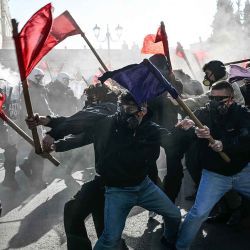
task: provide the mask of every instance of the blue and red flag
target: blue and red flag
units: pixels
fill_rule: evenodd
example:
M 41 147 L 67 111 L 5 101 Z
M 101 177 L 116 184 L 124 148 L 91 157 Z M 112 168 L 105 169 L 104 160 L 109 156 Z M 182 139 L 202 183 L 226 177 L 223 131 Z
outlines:
M 140 105 L 160 95 L 166 91 L 175 99 L 179 96 L 175 89 L 152 63 L 148 60 L 144 58 L 144 61 L 139 64 L 135 64 L 129 65 L 123 68 L 113 71 L 109 71 L 103 74 L 99 79 L 103 84 L 109 78 L 114 80 L 123 87 L 127 89 L 131 93 L 138 105 Z

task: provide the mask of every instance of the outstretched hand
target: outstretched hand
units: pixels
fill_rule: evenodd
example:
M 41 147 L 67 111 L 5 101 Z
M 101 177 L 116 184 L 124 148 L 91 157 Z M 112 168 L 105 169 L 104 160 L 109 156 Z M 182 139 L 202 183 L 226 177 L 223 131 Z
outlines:
M 32 129 L 40 125 L 44 125 L 45 126 L 49 123 L 50 119 L 49 117 L 43 116 L 39 116 L 39 114 L 33 114 L 35 115 L 31 117 L 27 117 L 25 120 L 27 125 L 29 129 Z

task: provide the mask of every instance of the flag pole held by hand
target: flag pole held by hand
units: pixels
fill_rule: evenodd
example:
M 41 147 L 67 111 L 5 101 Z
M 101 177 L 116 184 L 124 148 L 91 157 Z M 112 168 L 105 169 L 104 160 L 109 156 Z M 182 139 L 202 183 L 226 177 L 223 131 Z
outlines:
M 26 78 L 23 78 L 23 72 L 25 72 L 23 59 L 21 46 L 20 44 L 18 30 L 18 24 L 15 19 L 12 19 L 13 35 L 13 39 L 14 37 L 16 51 L 19 69 L 21 77 L 23 89 L 24 98 L 27 111 L 28 117 L 33 117 L 33 110 L 32 108 L 30 96 L 28 88 L 28 82 Z M 35 151 L 37 154 L 41 154 L 42 152 L 42 148 L 40 143 L 39 136 L 37 130 L 37 128 L 34 128 L 30 131 L 32 131 L 32 136 L 33 136 Z M 53 159 L 50 156 L 49 160 Z M 53 163 L 55 164 L 54 160 Z

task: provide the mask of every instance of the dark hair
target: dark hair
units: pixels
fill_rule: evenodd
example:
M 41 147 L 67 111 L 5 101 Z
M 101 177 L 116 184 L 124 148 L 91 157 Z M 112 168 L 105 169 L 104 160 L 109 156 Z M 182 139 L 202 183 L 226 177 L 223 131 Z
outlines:
M 130 104 L 132 102 L 136 104 L 136 102 L 134 98 L 129 91 L 124 91 L 119 95 L 118 100 L 118 102 L 121 104 Z
M 228 92 L 230 96 L 233 96 L 234 94 L 234 90 L 231 84 L 227 81 L 222 80 L 224 81 L 219 81 L 215 83 L 212 85 L 211 90 L 220 90 L 224 89 Z
M 250 69 L 250 62 L 246 63 L 246 66 L 244 66 L 248 69 Z
M 209 62 L 204 65 L 202 69 L 203 69 L 204 73 L 206 70 L 210 70 L 213 74 L 215 78 L 215 81 L 218 81 L 219 80 L 226 75 L 226 68 L 224 64 L 220 61 L 216 60 L 213 60 Z
M 92 84 L 85 89 L 84 92 L 87 96 L 100 95 L 102 96 L 107 94 L 109 90 L 106 85 L 98 83 L 99 84 L 92 85 L 94 84 Z

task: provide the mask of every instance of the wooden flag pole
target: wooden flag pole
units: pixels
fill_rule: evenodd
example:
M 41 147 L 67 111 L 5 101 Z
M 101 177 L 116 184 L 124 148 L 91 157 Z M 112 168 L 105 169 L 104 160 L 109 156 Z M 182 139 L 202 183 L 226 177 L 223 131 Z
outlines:
M 99 62 L 105 71 L 108 71 L 108 68 L 107 67 L 102 60 L 94 48 L 85 35 L 85 34 L 81 29 L 74 19 L 69 12 L 67 13 L 68 17 L 70 17 L 72 23 L 74 23 L 75 27 L 77 27 L 80 32 L 80 34 L 87 44 Z
M 166 31 L 165 29 L 165 25 L 163 21 L 162 20 L 160 24 L 161 32 L 162 32 L 164 36 L 164 40 L 166 41 L 163 42 L 163 46 L 165 55 L 167 58 L 169 62 L 169 66 L 171 71 L 172 71 L 172 66 L 170 56 L 168 42 Z
M 245 59 L 237 61 L 236 61 L 225 63 L 223 64 L 226 66 L 230 65 L 231 64 L 237 64 L 250 61 L 250 59 Z
M 25 80 L 22 80 L 23 91 L 26 109 L 27 111 L 28 117 L 32 117 L 34 116 L 33 112 L 33 108 L 32 108 L 30 96 L 28 88 L 28 83 L 27 79 L 23 79 Z M 42 152 L 42 148 L 40 143 L 39 136 L 37 130 L 37 128 L 36 127 L 31 130 L 33 139 L 34 141 L 35 152 L 38 154 L 41 154 Z M 19 54 L 21 50 L 21 47 L 18 39 L 14 39 L 15 43 L 16 52 L 18 56 L 17 55 L 19 70 L 21 73 L 21 69 L 24 67 L 23 58 Z M 13 37 L 14 38 L 18 37 L 18 24 L 15 19 L 12 19 Z M 59 161 L 58 164 L 56 165 L 59 165 Z
M 4 115 L 4 120 L 0 114 L 0 116 L 11 128 L 12 128 L 23 138 L 32 146 L 34 147 L 34 142 L 32 138 L 27 134 L 18 126 L 11 120 L 8 116 Z M 57 166 L 61 163 L 60 162 L 48 153 L 44 152 L 43 151 L 40 155 L 49 160 L 55 165 Z
M 177 42 L 177 49 L 179 46 L 179 50 L 180 49 L 183 56 L 183 58 L 185 61 L 188 67 L 194 78 L 195 80 L 196 78 L 195 74 L 190 64 L 188 59 L 187 58 L 186 54 L 181 44 L 179 43 L 181 42 Z
M 183 101 L 178 95 L 177 99 L 175 99 L 177 102 L 188 115 L 190 118 L 191 119 L 193 120 L 197 127 L 202 128 L 200 129 L 204 129 L 204 127 L 203 125 L 195 115 L 190 109 Z M 223 152 L 218 152 L 224 161 L 225 160 L 228 164 L 231 161 L 229 157 Z M 210 143 L 214 143 L 215 141 L 211 135 L 209 139 L 208 139 Z
M 197 127 L 201 128 L 205 128 L 204 127 L 197 117 L 195 115 L 190 109 L 183 101 L 179 96 L 175 99 L 179 105 L 186 113 L 190 118 L 191 119 L 193 120 Z M 227 162 L 229 162 L 231 161 L 229 157 L 223 152 L 219 152 L 220 156 Z M 212 137 L 212 136 L 208 139 L 210 141 L 208 142 L 214 143 L 215 141 Z M 165 31 L 164 23 L 162 21 L 161 24 Z M 171 66 L 171 64 L 170 57 L 168 55 L 168 58 Z M 167 57 L 165 49 L 164 52 Z M 166 39 L 166 36 L 163 37 Z M 185 58 L 186 56 L 184 52 Z M 166 40 L 165 42 L 167 42 Z

